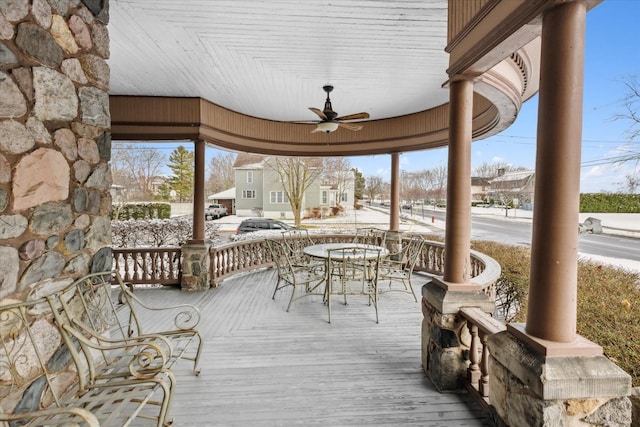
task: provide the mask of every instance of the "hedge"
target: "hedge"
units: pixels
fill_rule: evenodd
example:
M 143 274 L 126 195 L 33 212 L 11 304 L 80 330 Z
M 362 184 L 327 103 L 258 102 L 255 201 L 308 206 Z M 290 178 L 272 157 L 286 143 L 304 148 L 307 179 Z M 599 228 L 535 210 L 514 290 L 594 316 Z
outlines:
M 591 213 L 640 213 L 640 194 L 605 193 L 586 193 L 580 195 L 580 212 Z
M 111 220 L 128 220 L 133 219 L 137 220 L 144 219 L 166 219 L 170 218 L 171 210 L 170 204 L 158 202 L 138 202 L 136 203 L 129 203 L 122 205 L 114 205 L 111 215 Z

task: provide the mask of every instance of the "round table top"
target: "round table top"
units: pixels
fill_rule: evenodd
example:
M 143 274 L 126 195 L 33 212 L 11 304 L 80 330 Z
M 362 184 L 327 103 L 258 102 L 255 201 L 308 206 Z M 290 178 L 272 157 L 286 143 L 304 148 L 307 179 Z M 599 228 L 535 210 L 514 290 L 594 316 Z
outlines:
M 344 249 L 353 249 L 354 258 L 362 259 L 364 258 L 369 259 L 378 257 L 378 249 L 381 257 L 388 256 L 389 252 L 385 247 L 359 243 L 326 243 L 324 244 L 320 244 L 308 246 L 303 249 L 303 252 L 307 255 L 318 258 L 329 258 L 329 250 L 333 250 L 332 254 L 332 258 L 337 257 L 341 258 L 339 250 Z

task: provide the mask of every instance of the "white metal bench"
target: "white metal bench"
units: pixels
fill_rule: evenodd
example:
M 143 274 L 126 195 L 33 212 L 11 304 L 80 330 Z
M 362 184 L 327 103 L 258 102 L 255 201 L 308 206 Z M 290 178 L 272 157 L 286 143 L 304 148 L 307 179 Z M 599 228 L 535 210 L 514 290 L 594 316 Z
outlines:
M 203 340 L 195 327 L 200 319 L 197 308 L 187 305 L 165 308 L 174 312 L 176 327 L 145 334 L 139 310 L 163 310 L 145 305 L 120 279 L 112 292 L 112 276 L 109 272 L 88 275 L 46 296 L 0 307 L 0 328 L 3 337 L 0 353 L 0 411 L 0 426 L 35 425 L 125 426 L 138 421 L 159 426 L 165 425 L 175 383 L 171 369 L 178 360 L 184 358 L 193 361 L 196 374 Z

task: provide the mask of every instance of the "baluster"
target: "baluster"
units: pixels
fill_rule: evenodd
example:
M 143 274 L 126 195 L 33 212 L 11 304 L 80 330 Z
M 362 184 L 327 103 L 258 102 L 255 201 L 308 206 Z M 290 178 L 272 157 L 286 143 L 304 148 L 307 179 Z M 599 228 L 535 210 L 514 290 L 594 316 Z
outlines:
M 114 253 L 113 255 L 113 259 L 114 265 L 113 263 L 112 269 L 119 272 L 120 270 L 120 258 L 121 254 L 119 253 Z
M 488 333 L 487 335 L 485 332 L 480 332 L 480 339 L 482 343 L 482 354 L 480 367 L 481 371 L 481 376 L 479 384 L 479 391 L 481 396 L 485 398 L 489 398 L 489 352 L 487 344 Z
M 162 277 L 163 279 L 167 279 L 171 277 L 171 269 L 169 261 L 171 252 L 166 250 L 163 250 L 160 254 L 159 262 L 161 267 L 160 272 L 162 273 Z
M 150 252 L 146 251 L 145 251 L 143 259 L 142 272 L 142 280 L 146 280 L 146 278 L 150 276 L 149 271 L 149 265 L 152 256 Z
M 173 258 L 172 267 L 173 275 L 172 277 L 177 280 L 180 276 L 180 273 L 182 269 L 181 260 L 181 251 L 180 249 L 176 249 L 174 253 Z
M 479 381 L 481 376 L 481 372 L 479 364 L 480 360 L 480 340 L 477 325 L 467 321 L 467 327 L 471 335 L 470 351 L 469 355 L 470 363 L 467 373 L 467 379 L 472 386 L 477 390 Z

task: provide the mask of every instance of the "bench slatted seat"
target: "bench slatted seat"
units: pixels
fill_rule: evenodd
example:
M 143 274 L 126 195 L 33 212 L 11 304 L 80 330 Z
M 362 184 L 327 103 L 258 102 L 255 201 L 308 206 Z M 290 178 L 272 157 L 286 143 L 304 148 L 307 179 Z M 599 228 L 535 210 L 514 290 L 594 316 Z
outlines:
M 125 426 L 145 420 L 144 424 L 165 425 L 175 385 L 175 379 L 170 369 L 181 357 L 194 361 L 194 372 L 199 372 L 198 364 L 202 343 L 201 335 L 194 329 L 200 319 L 197 308 L 187 305 L 167 308 L 178 313 L 173 322 L 184 329 L 170 329 L 152 334 L 143 334 L 137 308 L 145 306 L 127 285 L 118 280 L 115 292 L 111 291 L 112 274 L 108 272 L 88 275 L 47 296 L 19 303 L 0 306 L 0 324 L 2 332 L 2 346 L 0 350 L 0 366 L 7 367 L 4 374 L 0 368 L 0 425 L 19 426 L 28 421 L 30 425 L 80 425 Z

